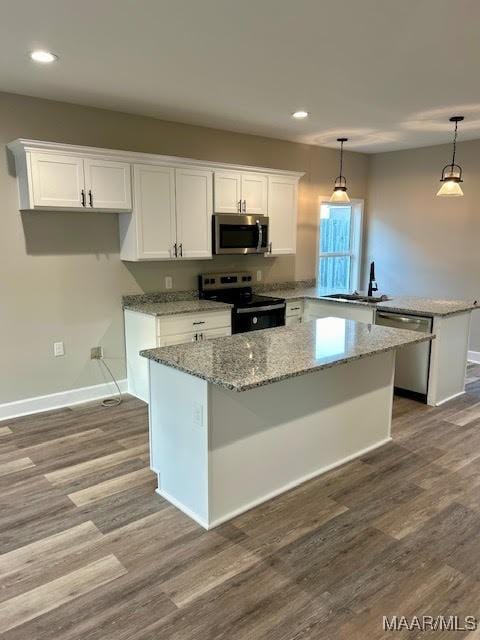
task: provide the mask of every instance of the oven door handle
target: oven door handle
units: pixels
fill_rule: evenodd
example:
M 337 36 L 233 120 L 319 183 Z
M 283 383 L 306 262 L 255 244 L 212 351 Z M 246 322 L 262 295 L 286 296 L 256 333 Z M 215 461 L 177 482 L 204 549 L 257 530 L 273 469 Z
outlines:
M 283 303 L 281 304 L 275 304 L 264 306 L 255 307 L 241 308 L 237 309 L 236 312 L 238 314 L 244 314 L 248 313 L 266 311 L 270 311 L 283 309 L 287 306 Z
M 259 220 L 257 218 L 256 223 L 258 231 L 258 237 L 257 252 L 260 252 L 262 245 L 263 235 L 263 231 L 262 226 Z

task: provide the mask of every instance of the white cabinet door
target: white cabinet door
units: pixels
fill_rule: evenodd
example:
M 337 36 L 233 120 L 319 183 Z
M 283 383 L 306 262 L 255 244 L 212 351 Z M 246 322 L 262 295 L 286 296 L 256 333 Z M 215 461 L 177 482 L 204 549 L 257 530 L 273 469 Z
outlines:
M 87 207 L 97 209 L 117 211 L 132 210 L 130 165 L 131 164 L 113 161 L 107 161 L 87 158 L 84 160 L 85 182 L 85 186 L 87 197 Z
M 268 187 L 267 176 L 263 174 L 250 173 L 242 174 L 242 182 L 241 197 L 243 204 L 243 212 L 245 213 L 261 215 L 267 215 L 267 207 Z
M 212 192 L 213 172 L 208 170 L 188 169 L 175 169 L 177 232 L 178 256 L 182 258 L 212 258 L 211 224 L 213 207 L 213 196 Z
M 202 339 L 210 339 L 220 337 L 225 337 L 231 335 L 231 327 L 225 327 L 223 328 L 208 329 L 201 332 Z
M 285 322 L 286 326 L 290 326 L 297 325 L 301 323 L 302 323 L 302 316 L 287 316 Z
M 275 255 L 296 254 L 297 208 L 297 180 L 284 176 L 268 176 L 268 205 L 269 227 L 269 240 L 271 244 L 271 250 L 270 255 Z
M 196 333 L 192 333 L 180 334 L 175 334 L 159 338 L 159 342 L 158 346 L 162 347 L 180 344 L 188 343 L 197 341 L 199 339 L 197 331 Z
M 30 164 L 32 184 L 33 206 L 54 209 L 76 209 L 83 208 L 82 193 L 85 197 L 84 184 L 84 174 L 83 159 L 79 157 L 33 152 L 30 156 Z
M 138 259 L 148 259 L 153 260 L 170 259 L 174 257 L 173 247 L 176 241 L 175 212 L 175 169 L 167 167 L 144 165 L 134 165 L 134 203 L 133 214 L 135 218 L 137 241 L 137 251 Z
M 354 320 L 366 323 L 374 323 L 375 310 L 372 307 L 349 303 L 344 303 L 332 302 L 321 300 L 307 300 L 305 306 L 305 320 L 309 320 L 327 317 L 335 317 Z
M 241 187 L 241 173 L 228 171 L 215 171 L 214 176 L 214 210 L 218 213 L 240 213 Z

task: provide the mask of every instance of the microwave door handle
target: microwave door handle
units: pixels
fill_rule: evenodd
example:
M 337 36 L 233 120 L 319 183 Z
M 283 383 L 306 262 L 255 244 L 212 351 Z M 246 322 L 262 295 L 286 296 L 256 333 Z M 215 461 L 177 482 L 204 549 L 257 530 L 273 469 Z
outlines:
M 259 220 L 256 221 L 258 232 L 258 237 L 257 252 L 259 253 L 261 249 L 262 245 L 263 235 L 263 231 L 262 226 Z

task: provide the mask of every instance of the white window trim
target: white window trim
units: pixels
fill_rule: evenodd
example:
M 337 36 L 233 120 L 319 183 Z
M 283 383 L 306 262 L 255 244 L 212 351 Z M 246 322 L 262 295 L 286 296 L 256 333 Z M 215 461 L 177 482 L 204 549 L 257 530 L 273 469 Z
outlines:
M 358 258 L 355 252 L 346 252 L 324 253 L 320 256 L 320 223 L 321 209 L 322 205 L 335 205 L 340 206 L 344 203 L 330 203 L 330 196 L 320 196 L 319 201 L 317 217 L 316 267 L 315 273 L 318 282 L 319 258 L 321 257 L 338 256 L 336 257 L 351 256 L 350 267 L 350 282 L 351 286 L 349 292 L 358 291 L 361 285 L 361 274 L 363 246 L 363 227 L 364 199 L 351 198 L 349 203 L 344 204 L 352 207 L 351 243 L 351 247 L 358 246 Z

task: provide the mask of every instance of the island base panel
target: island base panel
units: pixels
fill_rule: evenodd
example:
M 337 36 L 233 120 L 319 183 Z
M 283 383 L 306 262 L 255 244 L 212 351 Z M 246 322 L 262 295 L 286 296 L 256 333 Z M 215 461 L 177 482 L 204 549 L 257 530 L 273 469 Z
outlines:
M 155 362 L 150 363 L 151 387 L 151 429 L 152 467 L 158 473 L 160 494 L 206 528 L 212 528 L 293 487 L 388 442 L 390 434 L 393 392 L 394 352 L 390 351 L 260 387 L 241 393 L 225 389 Z

